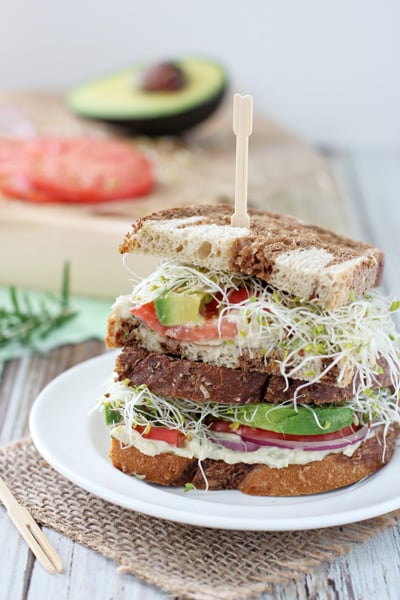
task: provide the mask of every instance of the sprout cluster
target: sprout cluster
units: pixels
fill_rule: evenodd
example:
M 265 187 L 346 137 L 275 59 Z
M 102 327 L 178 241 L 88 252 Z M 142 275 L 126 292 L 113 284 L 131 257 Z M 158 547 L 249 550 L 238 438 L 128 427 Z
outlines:
M 346 385 L 353 380 L 353 394 L 358 397 L 379 386 L 379 376 L 385 368 L 389 370 L 394 391 L 392 398 L 398 399 L 400 392 L 400 338 L 390 315 L 400 307 L 400 303 L 385 297 L 378 291 L 372 291 L 344 306 L 330 310 L 325 310 L 313 302 L 279 291 L 260 279 L 240 273 L 231 273 L 184 265 L 172 260 L 163 262 L 152 275 L 135 284 L 130 300 L 136 305 L 151 301 L 170 292 L 186 294 L 201 292 L 216 300 L 219 308 L 219 320 L 226 317 L 236 322 L 238 331 L 234 342 L 242 352 L 245 348 L 251 356 L 256 352 L 264 356 L 266 361 L 272 356 L 279 363 L 281 375 L 285 378 L 305 379 L 307 385 L 320 381 L 330 373 L 334 374 L 338 385 Z M 229 291 L 245 288 L 250 297 L 238 304 L 229 301 Z

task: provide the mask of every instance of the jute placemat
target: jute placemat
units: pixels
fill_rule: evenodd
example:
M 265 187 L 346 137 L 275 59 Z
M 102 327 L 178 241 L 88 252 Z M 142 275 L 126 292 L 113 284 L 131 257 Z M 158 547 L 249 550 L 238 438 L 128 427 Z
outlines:
M 364 541 L 384 528 L 395 525 L 399 512 L 351 525 L 308 531 L 278 532 L 258 532 L 230 531 L 195 527 L 161 520 L 121 508 L 102 500 L 75 486 L 61 476 L 40 457 L 29 438 L 0 449 L 0 472 L 19 501 L 30 510 L 36 520 L 114 560 L 120 568 L 182 599 L 207 600 L 238 600 L 256 597 L 263 592 L 272 592 L 274 584 L 282 584 L 314 569 L 322 562 L 332 560 L 348 552 L 352 543 Z

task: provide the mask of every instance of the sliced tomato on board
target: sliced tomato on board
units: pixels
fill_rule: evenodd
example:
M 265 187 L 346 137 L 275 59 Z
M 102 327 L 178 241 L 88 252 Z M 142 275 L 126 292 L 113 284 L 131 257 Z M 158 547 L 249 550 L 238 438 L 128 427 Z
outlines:
M 145 438 L 159 441 L 163 441 L 169 444 L 177 447 L 181 447 L 184 443 L 186 438 L 184 434 L 180 431 L 175 429 L 170 429 L 163 427 L 151 427 L 146 431 L 147 428 L 140 426 L 136 426 L 135 429 L 137 431 Z
M 261 441 L 264 439 L 271 440 L 275 439 L 285 441 L 310 442 L 327 441 L 342 438 L 354 434 L 358 427 L 353 425 L 344 427 L 338 431 L 324 434 L 306 435 L 285 434 L 259 428 L 253 428 L 249 426 L 242 425 L 232 428 L 232 423 L 224 421 L 215 421 L 210 425 L 210 429 L 215 431 L 227 433 L 234 433 L 245 436 L 247 435 L 252 437 L 252 439 Z
M 8 197 L 26 200 L 35 203 L 47 203 L 54 202 L 54 198 L 47 193 L 38 190 L 33 187 L 29 180 L 22 175 L 15 174 L 2 178 L 0 175 L 0 190 Z
M 152 330 L 161 335 L 182 341 L 202 341 L 214 339 L 231 339 L 235 337 L 237 333 L 237 326 L 226 317 L 219 320 L 211 318 L 204 320 L 202 324 L 189 326 L 180 325 L 172 326 L 165 326 L 160 323 L 158 319 L 155 307 L 153 302 L 149 302 L 131 309 L 131 313 L 140 319 Z
M 31 175 L 34 185 L 40 190 L 53 194 L 57 198 L 63 198 L 67 201 L 89 203 L 119 199 L 124 199 L 144 195 L 152 189 L 153 185 L 152 169 L 150 162 L 130 145 L 116 140 L 102 139 L 75 138 L 56 141 L 48 140 L 46 146 L 47 155 L 45 160 L 38 161 Z
M 5 194 L 15 197 L 40 202 L 79 203 L 91 204 L 115 200 L 121 200 L 146 195 L 153 189 L 154 181 L 152 165 L 149 160 L 129 144 L 119 140 L 90 138 L 37 138 L 22 140 L 0 140 L 0 188 Z
M 36 161 L 39 154 L 39 148 L 36 141 L 29 139 L 24 140 L 16 139 L 2 139 L 0 142 L 0 191 L 7 196 L 31 201 L 37 203 L 43 203 L 53 201 L 49 194 L 36 189 L 33 185 L 28 175 L 31 164 Z

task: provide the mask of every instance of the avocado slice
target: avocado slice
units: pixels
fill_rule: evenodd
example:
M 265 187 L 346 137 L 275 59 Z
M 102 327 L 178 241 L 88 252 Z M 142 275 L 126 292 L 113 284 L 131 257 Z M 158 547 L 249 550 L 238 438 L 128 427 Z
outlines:
M 208 295 L 204 293 L 183 294 L 171 292 L 156 299 L 154 303 L 158 319 L 162 325 L 168 326 L 192 324 L 198 324 L 202 322 L 203 318 L 200 313 L 200 309 L 203 302 Z
M 338 431 L 343 428 L 353 423 L 353 413 L 350 408 L 341 406 L 313 406 L 309 408 L 302 406 L 298 406 L 297 409 L 291 406 L 277 406 L 272 404 L 264 403 L 244 405 L 236 407 L 235 412 L 235 420 L 241 424 L 256 428 L 264 429 L 284 434 L 305 435 L 316 435 Z
M 180 89 L 148 91 L 142 88 L 140 82 L 147 65 L 136 65 L 82 84 L 71 90 L 66 97 L 66 103 L 70 110 L 83 117 L 124 125 L 138 133 L 149 135 L 176 135 L 196 125 L 211 115 L 222 101 L 227 85 L 227 76 L 221 65 L 211 61 L 194 58 L 185 58 L 174 63 L 182 70 L 184 83 Z
M 103 406 L 103 411 L 105 423 L 107 425 L 114 425 L 112 424 L 118 423 L 122 421 L 122 417 L 121 412 L 117 409 L 113 409 L 111 404 L 109 403 L 104 403 Z

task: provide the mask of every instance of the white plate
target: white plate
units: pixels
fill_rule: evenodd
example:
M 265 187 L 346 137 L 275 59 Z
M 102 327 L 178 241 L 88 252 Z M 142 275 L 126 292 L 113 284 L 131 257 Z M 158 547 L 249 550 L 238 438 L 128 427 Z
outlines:
M 124 474 L 113 467 L 108 459 L 109 433 L 103 422 L 103 415 L 97 410 L 92 410 L 103 393 L 105 382 L 112 375 L 116 352 L 109 353 L 82 363 L 60 375 L 43 390 L 35 401 L 30 417 L 30 429 L 33 440 L 40 454 L 61 474 L 82 488 L 112 503 L 156 517 L 199 526 L 247 530 L 290 530 L 309 529 L 346 524 L 380 515 L 400 507 L 400 449 L 398 448 L 391 462 L 374 476 L 355 485 L 341 490 L 318 495 L 289 498 L 257 497 L 248 496 L 237 491 L 186 492 L 182 489 L 164 488 L 149 484 Z

